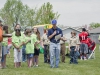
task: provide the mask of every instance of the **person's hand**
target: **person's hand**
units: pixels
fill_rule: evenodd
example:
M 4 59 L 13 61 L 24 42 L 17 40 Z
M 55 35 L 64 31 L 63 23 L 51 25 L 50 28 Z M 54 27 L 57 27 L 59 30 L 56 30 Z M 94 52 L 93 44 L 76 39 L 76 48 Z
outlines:
M 37 41 L 37 45 L 38 44 L 42 41 Z
M 44 49 L 44 46 L 41 47 Z
M 29 43 L 31 40 L 28 40 Z
M 53 35 L 56 35 L 56 31 L 55 32 L 54 30 Z
M 20 51 L 20 49 L 16 49 L 18 50 L 19 53 Z
M 16 49 L 19 49 L 19 46 L 16 46 Z
M 23 42 L 23 45 L 25 45 L 25 42 Z
M 63 36 L 63 41 L 67 41 L 68 40 L 64 37 Z

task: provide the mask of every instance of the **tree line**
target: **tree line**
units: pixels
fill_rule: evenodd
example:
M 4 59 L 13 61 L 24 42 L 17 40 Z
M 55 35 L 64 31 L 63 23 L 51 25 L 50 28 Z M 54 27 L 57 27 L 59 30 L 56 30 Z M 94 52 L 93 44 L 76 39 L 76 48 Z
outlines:
M 27 5 L 24 5 L 21 0 L 7 0 L 5 4 L 4 3 L 4 7 L 0 9 L 0 15 L 4 22 L 4 24 L 9 26 L 10 29 L 10 31 L 13 26 L 14 28 L 14 25 L 18 23 L 22 25 L 21 26 L 25 28 L 25 27 L 29 26 L 31 27 L 35 25 L 42 24 L 50 24 L 52 19 L 58 19 L 60 15 L 60 14 L 57 13 L 59 12 L 54 12 L 53 9 L 53 5 L 48 2 L 43 4 L 42 5 L 40 8 L 34 7 L 35 8 L 31 8 Z

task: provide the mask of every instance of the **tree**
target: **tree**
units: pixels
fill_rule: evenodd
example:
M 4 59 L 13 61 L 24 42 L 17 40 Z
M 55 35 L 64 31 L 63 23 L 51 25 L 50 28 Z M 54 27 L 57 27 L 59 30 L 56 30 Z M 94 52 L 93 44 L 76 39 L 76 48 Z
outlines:
M 4 20 L 4 24 L 8 25 L 11 31 L 12 28 L 13 30 L 12 26 L 13 28 L 15 24 L 19 23 L 23 28 L 21 29 L 23 29 L 28 26 L 32 27 L 33 25 L 44 24 L 49 24 L 50 23 L 52 19 L 58 19 L 59 15 L 60 16 L 57 11 L 56 13 L 53 12 L 53 8 L 52 4 L 48 3 L 50 2 L 45 3 L 38 9 L 36 8 L 32 9 L 28 6 L 23 4 L 21 1 L 22 0 L 7 0 L 4 6 L 0 11 L 0 15 L 3 20 Z
M 21 22 L 21 17 L 23 17 L 23 12 L 22 11 L 24 8 L 23 3 L 19 0 L 7 0 L 7 1 L 2 9 L 1 8 L 0 14 L 2 18 L 3 19 L 5 24 L 6 24 L 7 26 L 8 24 L 11 29 L 13 25 L 14 26 L 16 24 Z
M 60 14 L 57 13 L 59 12 L 54 13 L 53 10 L 53 8 L 52 3 L 51 5 L 48 1 L 47 3 L 45 3 L 41 6 L 37 12 L 36 19 L 37 23 L 42 24 L 50 24 L 52 19 L 58 19 L 60 15 Z
M 23 5 L 23 3 L 19 0 L 7 0 L 7 1 L 4 6 L 0 11 L 0 15 L 4 21 L 4 22 L 7 26 L 8 24 L 11 29 L 12 27 L 13 26 L 18 23 L 21 24 L 22 28 L 23 27 L 30 25 L 30 22 L 32 26 L 32 20 L 31 16 L 32 18 L 34 13 L 33 9 L 30 9 L 27 5 Z M 30 21 L 31 19 L 31 23 Z
M 96 28 L 100 27 L 100 23 L 91 23 L 90 26 L 92 28 Z

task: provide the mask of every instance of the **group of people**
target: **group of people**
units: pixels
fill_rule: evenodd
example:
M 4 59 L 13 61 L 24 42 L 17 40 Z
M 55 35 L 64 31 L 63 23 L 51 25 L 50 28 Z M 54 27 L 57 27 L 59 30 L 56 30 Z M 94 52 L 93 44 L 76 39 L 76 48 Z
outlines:
M 2 50 L 1 53 L 2 51 L 1 55 L 2 54 L 1 62 L 1 66 L 2 68 L 6 68 L 6 55 L 11 52 L 9 51 L 11 47 L 11 45 L 12 45 L 14 52 L 14 66 L 15 68 L 20 67 L 21 67 L 22 57 L 23 54 L 25 54 L 25 58 L 27 58 L 27 63 L 28 67 L 31 67 L 33 65 L 38 67 L 38 63 L 39 59 L 38 60 L 39 52 L 40 43 L 42 46 L 40 38 L 40 33 L 37 28 L 29 29 L 27 28 L 24 33 L 22 32 L 21 31 L 21 26 L 18 24 L 16 24 L 14 28 L 14 32 L 12 33 L 12 37 L 5 37 L 4 36 L 3 41 L 0 42 L 2 44 L 0 45 L 1 49 L 0 50 Z M 3 32 L 3 34 L 8 34 L 8 26 L 2 26 Z M 32 33 L 33 31 L 34 33 L 34 34 Z M 2 22 L 1 20 L 0 23 Z M 22 51 L 23 49 L 23 53 Z M 12 42 L 9 42 L 10 41 Z
M 75 63 L 73 64 L 78 64 L 78 61 L 77 60 L 79 56 L 81 60 L 87 60 L 88 58 L 88 54 L 91 54 L 95 47 L 96 46 L 94 41 L 90 38 L 90 34 L 88 32 L 84 27 L 82 30 L 82 32 L 77 36 L 79 37 L 77 37 L 75 32 L 71 32 L 72 37 L 70 38 L 69 47 L 70 52 L 70 56 L 71 60 L 70 58 L 70 64 Z
M 50 63 L 50 67 L 53 68 L 57 68 L 59 67 L 60 57 L 60 52 L 62 56 L 61 61 L 65 63 L 65 58 L 66 44 L 65 42 L 67 41 L 66 37 L 63 36 L 63 33 L 61 29 L 57 27 L 57 22 L 56 20 L 52 20 L 52 24 L 54 26 L 50 29 L 44 29 L 44 33 L 42 37 L 40 37 L 40 33 L 38 29 L 38 28 L 35 27 L 31 29 L 27 28 L 25 29 L 24 33 L 21 32 L 21 28 L 20 24 L 16 24 L 14 28 L 14 32 L 12 33 L 12 37 L 8 38 L 7 37 L 3 38 L 3 41 L 1 42 L 0 43 L 1 44 L 0 49 L 2 46 L 2 55 L 1 64 L 2 68 L 5 68 L 6 66 L 6 56 L 9 51 L 11 47 L 12 46 L 13 46 L 14 54 L 14 68 L 21 67 L 21 62 L 23 61 L 27 61 L 27 65 L 29 68 L 33 66 L 36 67 L 38 67 L 39 60 L 39 56 L 40 48 L 41 46 L 44 50 L 44 63 Z M 87 58 L 86 54 L 91 51 L 95 43 L 89 37 L 89 33 L 85 30 L 87 29 L 83 28 L 81 33 L 80 33 L 78 38 L 73 30 L 71 33 L 71 38 L 69 39 L 69 43 L 70 59 L 70 64 L 75 63 L 73 64 L 78 64 L 78 63 L 77 59 L 79 55 L 81 59 L 82 60 L 86 60 Z M 8 34 L 8 26 L 4 26 L 6 27 L 3 27 L 4 33 Z M 7 44 L 8 40 L 10 41 L 9 45 Z M 1 22 L 0 20 L 0 24 L 1 26 Z M 1 53 L 1 48 L 0 51 Z

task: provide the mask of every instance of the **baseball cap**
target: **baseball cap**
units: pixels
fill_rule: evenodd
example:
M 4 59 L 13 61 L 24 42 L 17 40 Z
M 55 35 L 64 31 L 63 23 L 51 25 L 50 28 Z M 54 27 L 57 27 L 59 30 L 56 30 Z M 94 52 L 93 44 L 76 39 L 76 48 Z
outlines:
M 58 24 L 57 23 L 57 21 L 56 20 L 52 20 L 52 25 Z

